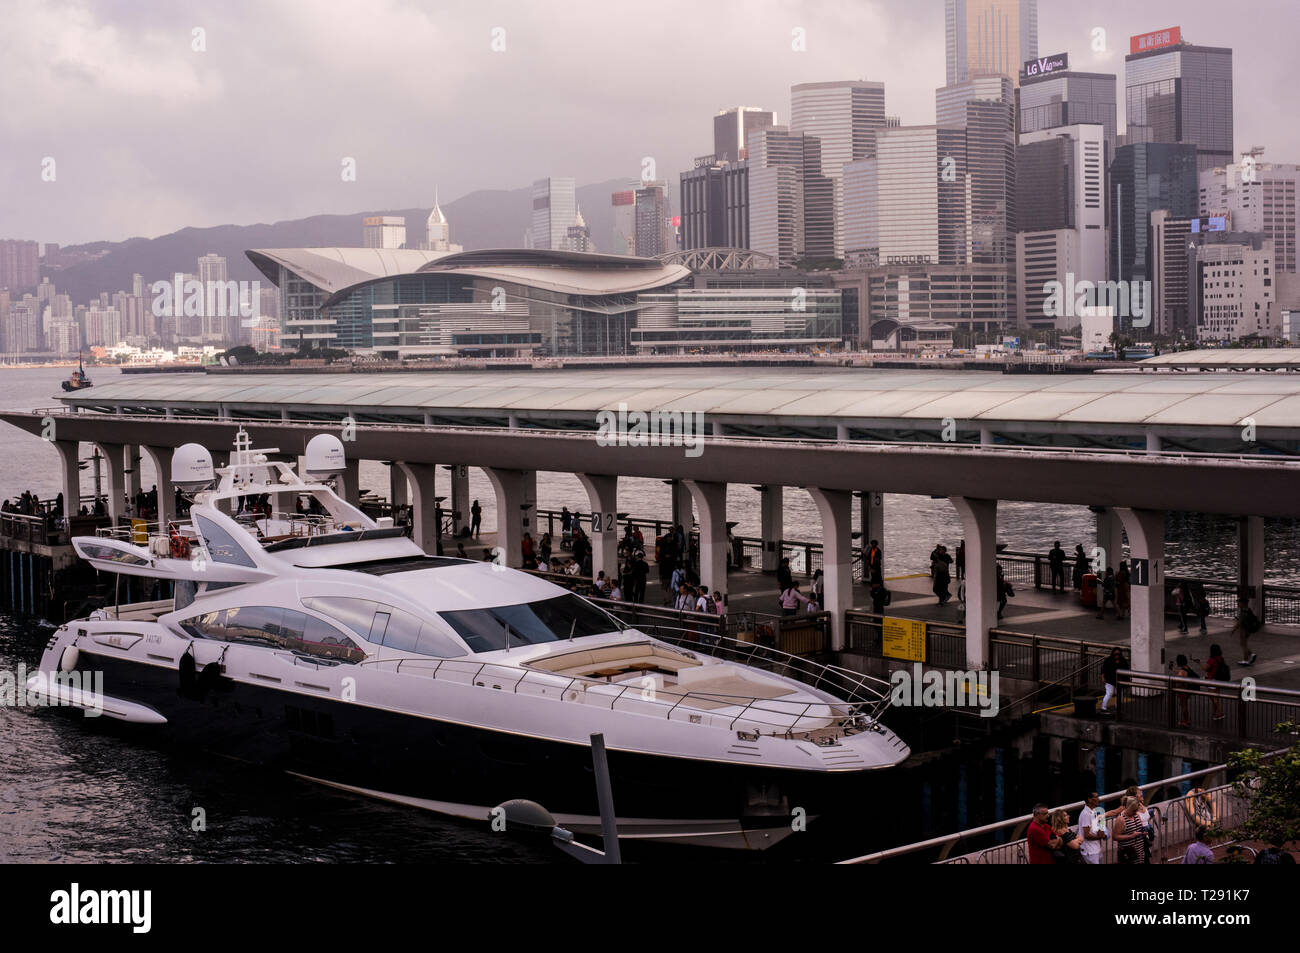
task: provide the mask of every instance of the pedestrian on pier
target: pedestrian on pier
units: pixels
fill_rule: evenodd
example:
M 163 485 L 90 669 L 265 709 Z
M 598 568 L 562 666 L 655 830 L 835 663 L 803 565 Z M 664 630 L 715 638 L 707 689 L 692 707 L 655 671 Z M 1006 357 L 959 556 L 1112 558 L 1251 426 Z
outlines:
M 787 617 L 796 615 L 801 602 L 806 605 L 812 601 L 800 593 L 796 582 L 791 582 L 789 586 L 780 593 L 780 606 L 782 610 L 782 615 Z
M 1110 699 L 1117 697 L 1117 672 L 1121 669 L 1129 669 L 1129 661 L 1124 656 L 1122 651 L 1119 647 L 1115 647 L 1107 658 L 1103 661 L 1101 669 L 1105 691 L 1100 710 L 1104 712 L 1108 711 Z
M 1251 608 L 1247 597 L 1241 596 L 1238 600 L 1238 610 L 1233 632 L 1238 637 L 1242 652 L 1242 658 L 1239 663 L 1243 666 L 1253 665 L 1258 655 L 1250 653 L 1248 643 L 1249 637 L 1259 630 L 1262 624 Z
M 1001 563 L 996 563 L 995 588 L 998 601 L 997 614 L 998 620 L 1002 618 L 1008 598 L 1014 596 L 1014 589 L 1011 584 L 1006 578 Z
M 471 532 L 474 538 L 479 538 L 481 534 L 482 510 L 479 502 L 476 498 L 471 505 Z
M 866 558 L 866 565 L 869 573 L 868 577 L 871 584 L 883 582 L 883 554 L 878 540 L 872 538 Z
M 1198 825 L 1196 829 L 1193 842 L 1188 847 L 1183 860 L 1183 865 L 1198 864 L 1214 864 L 1213 850 L 1208 846 L 1209 829 Z
M 1071 830 L 1068 814 L 1065 810 L 1056 810 L 1051 813 L 1049 822 L 1052 829 L 1053 836 L 1059 843 L 1053 851 L 1053 857 L 1056 864 L 1078 864 L 1083 862 L 1081 851 L 1083 839 L 1080 835 Z
M 949 567 L 952 561 L 951 557 L 946 553 L 946 547 L 940 544 L 936 548 L 931 564 L 931 573 L 934 579 L 932 589 L 937 597 L 939 606 L 945 605 L 951 598 L 951 593 L 949 589 L 950 575 Z
M 1186 580 L 1181 580 L 1175 589 L 1173 595 L 1173 602 L 1179 617 L 1179 632 L 1185 634 L 1189 632 L 1189 627 L 1188 623 L 1190 614 L 1193 607 L 1193 601 L 1189 585 Z
M 1128 618 L 1131 601 L 1131 579 L 1127 561 L 1121 561 L 1118 570 L 1115 575 L 1117 621 Z
M 783 557 L 780 561 L 777 571 L 777 578 L 779 589 L 783 592 L 792 586 L 793 578 L 788 557 Z
M 1146 832 L 1138 812 L 1142 802 L 1134 796 L 1126 796 L 1123 800 L 1123 811 L 1116 816 L 1112 824 L 1112 839 L 1116 842 L 1118 850 L 1118 862 L 1122 864 L 1141 864 L 1146 862 L 1147 846 Z
M 965 543 L 964 539 L 960 541 L 955 554 L 955 571 L 957 580 L 963 580 L 965 577 L 965 566 L 966 554 Z
M 1205 678 L 1210 681 L 1223 682 L 1230 682 L 1230 666 L 1223 657 L 1221 647 L 1217 644 L 1211 644 L 1205 667 Z M 1224 719 L 1224 715 L 1218 689 L 1211 689 L 1212 694 L 1213 720 L 1220 721 Z
M 1065 577 L 1064 572 L 1065 554 L 1058 539 L 1048 554 L 1048 560 L 1051 573 L 1051 587 L 1054 591 L 1058 591 L 1058 583 L 1060 592 L 1064 593 Z
M 1180 712 L 1180 720 L 1177 727 L 1184 728 L 1191 727 L 1189 707 L 1190 697 L 1188 692 L 1176 690 L 1175 695 L 1177 699 Z M 1175 677 L 1182 678 L 1198 678 L 1187 657 L 1179 653 L 1176 658 L 1176 667 L 1174 673 Z
M 1107 567 L 1105 575 L 1100 584 L 1098 600 L 1099 609 L 1096 619 L 1104 619 L 1107 604 L 1116 609 L 1116 619 L 1121 618 L 1116 600 L 1116 581 L 1113 568 Z
M 1208 634 L 1207 619 L 1211 611 L 1211 607 L 1202 582 L 1197 581 L 1190 583 L 1190 591 L 1192 596 L 1193 604 L 1199 618 L 1200 630 L 1201 635 Z
M 1077 543 L 1074 556 L 1073 579 L 1073 587 L 1075 591 L 1080 591 L 1082 588 L 1083 577 L 1090 571 L 1090 563 L 1082 545 Z
M 1026 840 L 1030 864 L 1055 864 L 1055 859 L 1052 852 L 1060 846 L 1060 840 L 1054 836 L 1050 822 L 1050 811 L 1047 805 L 1040 803 L 1033 808 L 1033 818 L 1026 831 Z
M 646 560 L 644 551 L 638 550 L 634 555 L 631 566 L 630 601 L 640 604 L 644 604 L 646 597 L 647 582 L 650 569 Z
M 1079 815 L 1078 829 L 1083 842 L 1080 848 L 1081 858 L 1084 863 L 1096 865 L 1100 864 L 1102 859 L 1102 844 L 1108 837 L 1105 821 L 1105 812 L 1101 810 L 1099 792 L 1091 791 L 1085 800 L 1085 806 Z
M 824 574 L 822 568 L 815 571 L 811 589 L 813 602 L 819 610 L 824 608 Z

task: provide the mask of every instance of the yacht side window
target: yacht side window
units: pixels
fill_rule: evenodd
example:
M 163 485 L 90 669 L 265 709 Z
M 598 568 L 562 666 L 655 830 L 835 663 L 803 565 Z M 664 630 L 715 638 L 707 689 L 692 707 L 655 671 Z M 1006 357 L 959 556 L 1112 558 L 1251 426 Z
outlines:
M 412 613 L 370 600 L 344 597 L 309 597 L 302 600 L 304 605 L 339 622 L 368 642 L 395 649 L 433 657 L 449 658 L 465 655 L 465 648 L 432 621 L 423 619 Z
M 256 563 L 236 540 L 223 528 L 211 521 L 200 516 L 195 516 L 195 522 L 202 536 L 208 553 L 215 562 L 255 568 Z
M 323 660 L 354 663 L 367 657 L 356 642 L 327 622 L 299 611 L 269 606 L 248 606 L 212 611 L 180 621 L 180 627 L 193 637 L 281 649 Z

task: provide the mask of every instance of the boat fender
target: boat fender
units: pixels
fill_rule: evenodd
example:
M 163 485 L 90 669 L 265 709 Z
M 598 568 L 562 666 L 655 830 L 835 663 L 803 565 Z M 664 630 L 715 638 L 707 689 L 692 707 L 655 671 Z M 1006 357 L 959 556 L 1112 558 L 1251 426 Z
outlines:
M 199 672 L 196 682 L 196 688 L 201 699 L 210 691 L 216 688 L 221 679 L 221 662 L 213 661 L 204 666 Z
M 59 666 L 61 672 L 70 673 L 76 670 L 79 658 L 79 649 L 74 645 L 66 646 L 61 654 Z
M 196 667 L 192 652 L 192 643 L 179 659 L 178 669 L 179 679 L 179 692 L 183 697 L 194 698 L 198 695 L 196 687 L 197 680 Z

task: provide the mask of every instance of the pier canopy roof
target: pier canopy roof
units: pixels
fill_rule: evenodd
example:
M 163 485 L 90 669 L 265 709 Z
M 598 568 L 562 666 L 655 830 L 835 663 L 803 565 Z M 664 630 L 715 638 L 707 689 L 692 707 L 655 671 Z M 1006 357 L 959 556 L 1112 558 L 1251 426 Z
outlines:
M 197 414 L 277 419 L 283 415 L 335 419 L 350 413 L 356 420 L 564 429 L 595 429 L 597 411 L 618 409 L 702 412 L 707 423 L 733 435 L 845 439 L 938 441 L 950 417 L 962 442 L 1012 442 L 1038 445 L 1132 447 L 1154 434 L 1169 448 L 1254 453 L 1300 453 L 1300 374 L 1179 374 L 1007 375 L 976 371 L 897 370 L 835 367 L 695 367 L 660 368 L 459 370 L 391 373 L 133 375 L 61 397 L 69 405 L 108 412 Z
M 1169 370 L 1173 369 L 1204 370 L 1230 369 L 1235 370 L 1277 370 L 1300 371 L 1300 348 L 1217 348 L 1169 353 L 1143 360 L 1139 366 L 1145 370 Z

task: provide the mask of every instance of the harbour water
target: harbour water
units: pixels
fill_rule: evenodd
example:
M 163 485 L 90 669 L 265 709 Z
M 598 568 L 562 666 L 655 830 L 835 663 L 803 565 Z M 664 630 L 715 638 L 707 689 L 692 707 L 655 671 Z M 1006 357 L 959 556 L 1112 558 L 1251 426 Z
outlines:
M 0 857 L 0 861 L 209 861 L 294 861 L 432 862 L 555 860 L 550 848 L 521 844 L 481 828 L 450 822 L 423 812 L 379 804 L 245 765 L 160 751 L 110 730 L 90 730 L 57 712 L 0 706 Z M 955 546 L 961 531 L 948 501 L 892 494 L 886 498 L 886 570 L 889 575 L 921 570 L 936 541 Z M 1168 533 L 1169 571 L 1227 578 L 1236 572 L 1236 527 L 1229 518 L 1172 515 Z M 999 508 L 999 539 L 1015 550 L 1046 551 L 1058 537 L 1068 549 L 1079 541 L 1091 548 L 1094 517 L 1084 508 L 1007 503 Z M 13 497 L 26 488 L 46 498 L 58 492 L 56 454 L 43 440 L 6 428 L 0 455 L 0 495 Z M 65 368 L 0 370 L 0 408 L 27 409 L 55 405 Z M 47 622 L 0 616 L 0 668 L 11 673 L 21 664 L 33 669 L 51 629 Z M 1268 581 L 1292 583 L 1300 576 L 1300 550 L 1293 525 L 1269 524 Z M 669 488 L 657 480 L 620 480 L 620 509 L 639 516 L 668 516 Z M 570 475 L 541 474 L 538 481 L 539 507 L 585 509 L 585 492 Z M 819 520 L 806 492 L 786 491 L 785 536 L 791 539 L 819 539 Z M 727 512 L 740 535 L 758 535 L 758 495 L 747 486 L 731 487 Z M 471 494 L 484 504 L 486 531 L 495 528 L 493 494 L 485 476 L 471 470 Z M 362 486 L 388 496 L 388 470 L 380 463 L 365 463 L 362 470 Z M 91 375 L 98 386 L 119 376 L 115 370 L 96 368 Z M 141 485 L 149 487 L 154 479 L 146 458 Z M 83 470 L 83 493 L 92 492 L 93 474 Z M 196 810 L 201 810 L 207 830 L 195 832 Z

